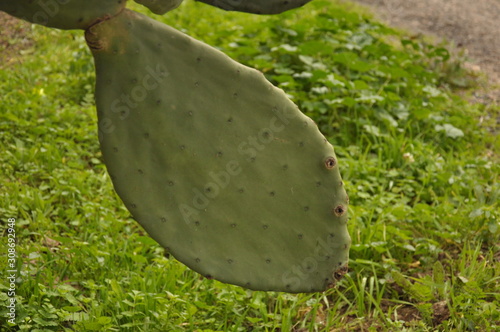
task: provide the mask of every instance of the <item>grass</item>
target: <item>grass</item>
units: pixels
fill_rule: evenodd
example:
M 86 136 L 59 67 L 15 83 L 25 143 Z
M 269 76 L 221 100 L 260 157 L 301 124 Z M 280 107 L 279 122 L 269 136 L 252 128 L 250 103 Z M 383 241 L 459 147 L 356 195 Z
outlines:
M 393 30 L 371 19 L 358 9 L 332 1 L 317 0 L 299 10 L 274 17 L 261 17 L 219 11 L 191 1 L 164 17 L 155 17 L 220 49 L 239 61 L 262 70 L 271 82 L 284 89 L 306 114 L 313 118 L 336 149 L 351 203 L 349 230 L 353 240 L 349 273 L 335 288 L 321 294 L 294 294 L 256 292 L 204 279 L 164 253 L 132 219 L 113 190 L 99 151 L 93 95 L 94 76 L 92 60 L 80 32 L 64 32 L 31 25 L 29 35 L 33 42 L 22 52 L 18 61 L 0 70 L 0 143 L 0 217 L 16 219 L 19 278 L 15 287 L 18 298 L 16 327 L 0 320 L 1 331 L 418 331 L 500 331 L 500 253 L 499 164 L 500 142 L 495 118 L 500 110 L 496 105 L 471 104 L 453 93 L 456 88 L 473 87 L 474 81 L 449 54 L 445 45 L 434 45 Z M 0 313 L 5 318 L 8 288 L 1 282 Z M 2 243 L 7 243 L 6 224 L 1 222 Z M 2 252 L 2 281 L 8 264 Z

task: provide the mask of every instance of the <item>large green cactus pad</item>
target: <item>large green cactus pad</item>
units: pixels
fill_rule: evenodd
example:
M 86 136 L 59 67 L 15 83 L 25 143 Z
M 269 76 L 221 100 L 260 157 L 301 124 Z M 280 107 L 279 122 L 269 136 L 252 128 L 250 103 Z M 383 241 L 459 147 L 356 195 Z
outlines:
M 11 15 L 25 20 L 29 22 L 60 29 L 85 29 L 97 21 L 115 15 L 125 7 L 126 0 L 48 0 L 44 1 L 24 0 L 0 0 L 0 11 L 4 11 Z
M 86 37 L 95 59 L 97 75 L 96 98 L 99 122 L 99 137 L 106 165 L 116 190 L 131 213 L 153 238 L 179 260 L 205 276 L 252 289 L 294 292 L 322 291 L 346 270 L 350 240 L 346 227 L 348 199 L 343 186 L 333 148 L 321 134 L 312 120 L 301 113 L 282 91 L 267 81 L 260 72 L 237 63 L 222 53 L 165 25 L 132 11 L 124 10 L 120 15 L 95 25 L 87 31 Z
M 183 0 L 134 0 L 134 1 L 147 7 L 154 13 L 160 15 L 164 14 L 167 12 L 176 8 L 181 4 Z
M 290 0 L 286 1 L 280 0 L 196 0 L 225 10 L 245 12 L 256 14 L 276 14 L 302 6 L 311 1 L 312 0 Z

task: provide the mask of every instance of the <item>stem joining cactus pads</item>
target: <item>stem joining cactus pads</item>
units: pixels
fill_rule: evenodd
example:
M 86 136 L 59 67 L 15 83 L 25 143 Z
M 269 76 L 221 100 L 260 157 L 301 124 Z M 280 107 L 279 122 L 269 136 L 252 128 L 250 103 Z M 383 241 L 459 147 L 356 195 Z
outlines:
M 293 292 L 309 292 L 322 291 L 332 286 L 347 270 L 350 239 L 346 226 L 348 200 L 339 171 L 334 150 L 312 120 L 304 115 L 282 90 L 275 87 L 258 71 L 237 63 L 221 52 L 149 17 L 120 7 L 121 3 L 115 1 L 112 9 L 105 9 L 103 16 L 87 15 L 93 24 L 86 29 L 85 37 L 95 59 L 96 71 L 96 97 L 99 138 L 106 166 L 117 192 L 133 216 L 155 240 L 180 261 L 204 276 L 251 289 Z M 69 12 L 63 11 L 48 25 L 63 28 L 78 26 L 68 23 L 77 15 L 66 6 Z M 177 6 L 181 1 L 175 0 L 159 1 L 135 0 L 148 5 L 155 13 Z M 10 8 L 22 17 L 30 15 L 30 6 L 6 5 L 5 0 L 0 0 L 0 9 Z M 264 12 L 268 6 L 300 2 L 255 1 Z M 65 0 L 68 5 L 84 2 Z

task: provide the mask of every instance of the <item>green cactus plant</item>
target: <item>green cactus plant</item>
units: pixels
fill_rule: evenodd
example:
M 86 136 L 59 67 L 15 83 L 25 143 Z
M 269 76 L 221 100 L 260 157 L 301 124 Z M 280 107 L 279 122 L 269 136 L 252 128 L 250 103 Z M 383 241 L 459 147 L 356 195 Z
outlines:
M 311 1 L 312 0 L 290 0 L 286 1 L 280 0 L 195 0 L 229 11 L 237 11 L 258 14 L 276 14 L 295 8 L 302 6 Z
M 153 13 L 161 15 L 166 13 L 167 12 L 176 8 L 181 4 L 183 0 L 133 0 L 136 2 L 145 6 L 149 8 Z
M 325 290 L 346 272 L 350 239 L 346 226 L 348 199 L 343 186 L 333 148 L 321 134 L 312 120 L 301 113 L 282 91 L 268 82 L 260 72 L 237 63 L 219 51 L 151 18 L 124 8 L 122 3 L 115 4 L 86 17 L 85 37 L 95 59 L 96 71 L 96 98 L 100 144 L 108 171 L 117 192 L 132 215 L 154 239 L 180 261 L 204 276 L 252 289 L 294 292 L 312 292 Z M 68 23 L 75 18 L 73 11 L 81 1 L 69 0 L 47 25 L 62 28 L 73 26 L 81 27 L 81 22 L 75 25 Z M 158 13 L 177 7 L 181 2 L 176 0 L 154 1 L 136 0 Z M 12 6 L 0 0 L 0 9 L 24 18 L 30 17 L 34 10 L 29 6 Z M 262 11 L 277 10 L 280 2 L 269 1 Z M 305 3 L 291 1 L 295 6 Z
M 55 28 L 67 30 L 72 29 L 86 29 L 97 21 L 111 17 L 119 13 L 125 6 L 127 0 L 54 0 L 44 1 L 22 0 L 0 0 L 0 11 L 3 11 L 11 15 L 25 20 L 29 22 Z

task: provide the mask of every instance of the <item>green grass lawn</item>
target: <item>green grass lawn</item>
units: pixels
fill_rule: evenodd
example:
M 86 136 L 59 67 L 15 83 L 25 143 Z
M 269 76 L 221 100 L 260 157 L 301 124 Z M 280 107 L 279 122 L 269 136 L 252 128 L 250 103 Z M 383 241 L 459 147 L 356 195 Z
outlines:
M 240 62 L 261 70 L 272 83 L 284 89 L 306 114 L 314 119 L 336 150 L 350 200 L 349 230 L 352 238 L 350 271 L 336 287 L 321 294 L 294 294 L 250 291 L 203 278 L 171 257 L 165 257 L 163 251 L 130 216 L 114 192 L 99 150 L 93 89 L 95 79 L 92 59 L 81 32 L 58 31 L 32 25 L 29 29 L 30 47 L 21 51 L 17 62 L 0 69 L 0 231 L 1 235 L 0 331 L 407 331 L 500 331 L 500 190 L 499 179 L 500 143 L 496 121 L 499 106 L 469 103 L 452 93 L 458 89 L 473 88 L 475 79 L 466 73 L 446 49 L 392 30 L 354 9 L 333 1 L 316 1 L 298 10 L 270 18 L 225 12 L 188 0 L 178 9 L 158 19 L 218 48 Z M 7 323 L 7 218 L 16 218 L 18 265 L 16 327 Z

